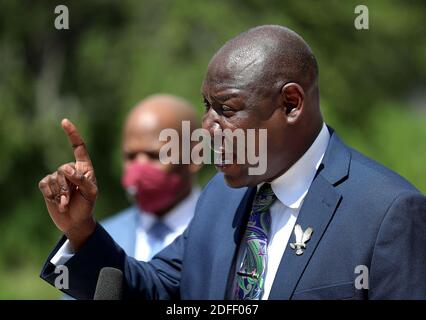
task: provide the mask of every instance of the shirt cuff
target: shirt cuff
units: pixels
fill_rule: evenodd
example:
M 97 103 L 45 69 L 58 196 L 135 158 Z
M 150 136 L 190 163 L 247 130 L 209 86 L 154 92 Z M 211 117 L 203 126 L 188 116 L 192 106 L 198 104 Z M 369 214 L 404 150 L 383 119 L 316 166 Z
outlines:
M 61 265 L 65 265 L 67 261 L 73 257 L 75 253 L 73 251 L 69 242 L 67 239 L 64 243 L 56 253 L 51 259 L 50 261 L 53 265 L 57 266 Z

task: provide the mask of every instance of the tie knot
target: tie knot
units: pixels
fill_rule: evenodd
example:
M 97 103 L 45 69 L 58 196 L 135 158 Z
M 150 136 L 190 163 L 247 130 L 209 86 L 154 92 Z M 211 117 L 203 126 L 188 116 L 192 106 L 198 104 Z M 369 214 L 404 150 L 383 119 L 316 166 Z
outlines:
M 267 211 L 276 199 L 276 197 L 269 183 L 264 183 L 259 189 L 256 194 L 253 205 L 253 212 L 259 213 Z
M 162 241 L 167 235 L 170 231 L 170 229 L 163 221 L 159 220 L 152 225 L 148 232 L 149 236 L 157 241 Z

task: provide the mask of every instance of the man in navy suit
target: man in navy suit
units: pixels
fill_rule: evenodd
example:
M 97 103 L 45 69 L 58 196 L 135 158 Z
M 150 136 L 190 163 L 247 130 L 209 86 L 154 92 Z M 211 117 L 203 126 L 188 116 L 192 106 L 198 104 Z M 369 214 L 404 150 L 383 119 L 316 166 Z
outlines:
M 199 198 L 193 220 L 184 233 L 147 263 L 128 257 L 95 220 L 91 213 L 96 199 L 97 187 L 93 167 L 82 139 L 72 122 L 63 119 L 62 125 L 73 147 L 76 162 L 60 167 L 57 172 L 44 178 L 39 184 L 52 219 L 64 235 L 48 258 L 40 276 L 51 284 L 56 280 L 55 265 L 65 264 L 69 270 L 69 289 L 64 291 L 77 298 L 92 299 L 99 271 L 106 266 L 123 270 L 125 284 L 124 297 L 150 299 L 426 299 L 426 198 L 413 186 L 401 177 L 345 145 L 333 130 L 324 124 L 319 107 L 318 68 L 312 51 L 302 38 L 289 29 L 279 26 L 261 26 L 249 30 L 228 41 L 212 58 L 202 85 L 202 92 L 206 108 L 202 126 L 214 136 L 218 129 L 267 129 L 267 171 L 253 176 L 249 171 L 251 164 L 243 163 L 217 164 L 219 172 L 207 185 Z M 70 190 L 68 181 L 79 187 Z

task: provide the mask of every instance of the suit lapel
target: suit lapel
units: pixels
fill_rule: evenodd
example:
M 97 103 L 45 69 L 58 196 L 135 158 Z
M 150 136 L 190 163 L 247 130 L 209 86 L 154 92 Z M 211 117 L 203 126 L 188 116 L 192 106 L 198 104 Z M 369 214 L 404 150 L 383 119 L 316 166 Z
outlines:
M 216 250 L 215 258 L 211 276 L 213 283 L 211 287 L 210 299 L 225 299 L 229 289 L 229 285 L 233 283 L 232 279 L 233 273 L 232 267 L 242 235 L 244 233 L 248 215 L 247 214 L 251 208 L 254 196 L 257 188 L 253 188 L 232 190 L 233 194 L 224 206 L 226 212 L 220 215 L 222 217 L 221 221 L 217 224 L 221 229 L 217 240 L 219 243 L 215 246 Z
M 296 222 L 305 230 L 309 227 L 313 228 L 313 232 L 311 237 L 303 254 L 299 256 L 296 255 L 294 250 L 290 248 L 290 242 L 295 242 L 294 233 L 291 235 L 276 275 L 269 297 L 269 299 L 289 299 L 291 296 L 300 278 L 326 229 L 329 222 L 333 215 L 341 197 L 327 181 L 319 174 L 314 181 L 301 209 Z
M 287 245 L 278 269 L 275 278 L 269 297 L 270 300 L 279 299 L 290 299 L 304 271 L 329 224 L 341 200 L 341 195 L 334 187 L 342 182 L 348 174 L 350 159 L 350 154 L 346 147 L 341 143 L 337 136 L 333 134 L 322 163 L 313 181 L 299 213 L 296 223 L 300 225 L 304 231 L 309 227 L 313 227 L 313 232 L 311 237 L 303 254 L 299 256 L 296 255 L 294 250 L 290 248 L 290 243 L 296 240 L 293 232 Z

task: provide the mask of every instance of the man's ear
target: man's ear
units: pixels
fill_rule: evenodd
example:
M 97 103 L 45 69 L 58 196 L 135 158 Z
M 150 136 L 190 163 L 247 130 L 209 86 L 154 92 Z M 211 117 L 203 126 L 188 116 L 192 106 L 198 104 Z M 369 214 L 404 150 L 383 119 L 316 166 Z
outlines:
M 302 87 L 298 84 L 293 82 L 291 82 L 284 85 L 281 90 L 281 94 L 283 103 L 284 110 L 287 117 L 287 122 L 291 124 L 297 122 L 303 110 L 304 102 L 304 91 Z

